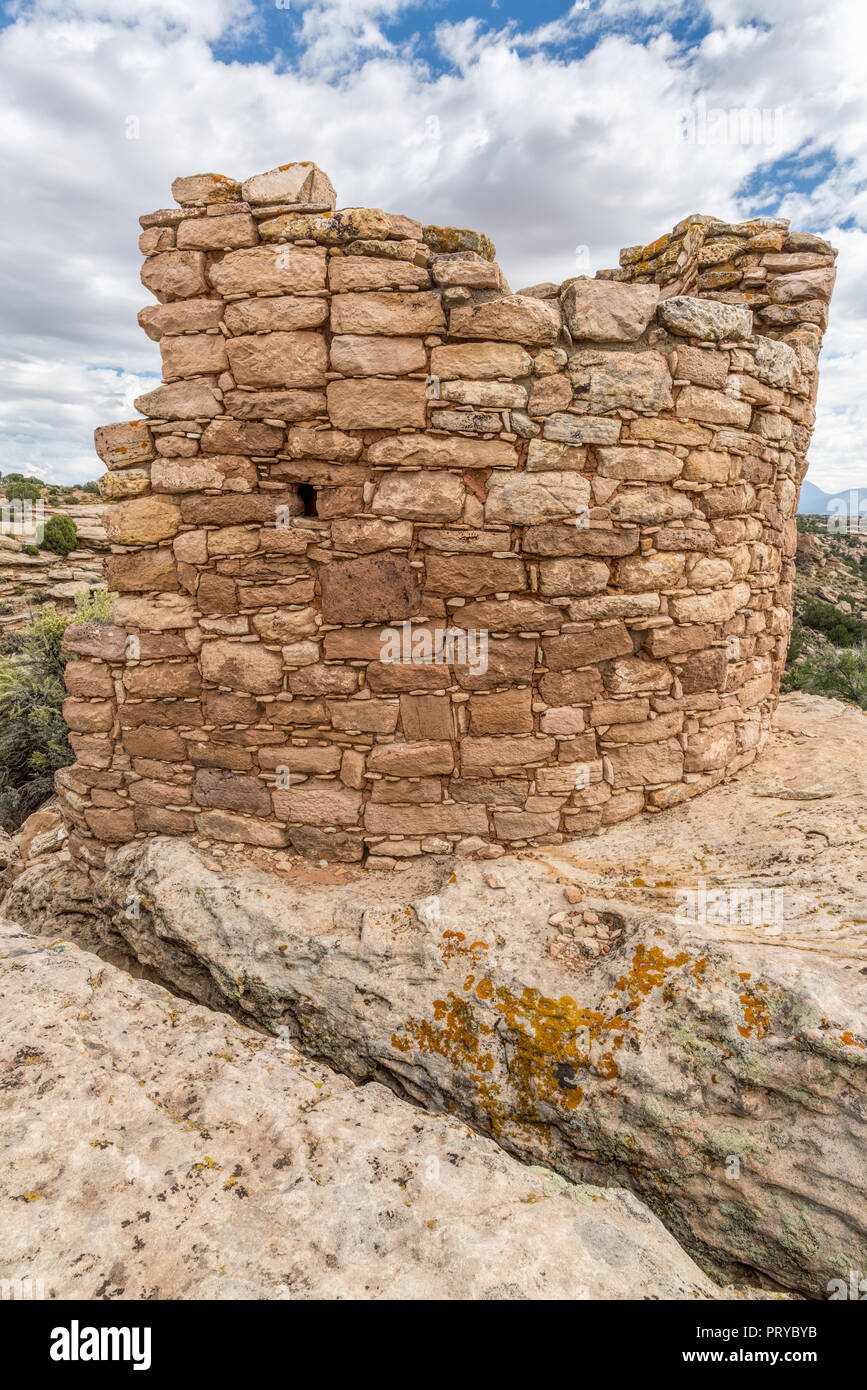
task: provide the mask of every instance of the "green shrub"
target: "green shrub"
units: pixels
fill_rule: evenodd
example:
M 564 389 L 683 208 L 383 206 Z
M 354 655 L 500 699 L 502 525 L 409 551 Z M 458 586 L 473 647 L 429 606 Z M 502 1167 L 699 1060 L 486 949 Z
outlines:
M 91 623 L 110 623 L 113 604 L 116 595 L 111 593 L 106 588 L 97 588 L 90 592 L 84 589 L 78 591 L 74 596 L 74 610 L 73 621 L 78 624 Z
M 29 629 L 21 635 L 21 657 L 0 656 L 0 822 L 8 829 L 14 829 L 53 792 L 53 772 L 74 760 L 60 706 L 67 693 L 63 683 L 63 670 L 69 658 L 61 649 L 65 630 L 72 616 L 57 613 L 53 605 L 47 605 Z
M 785 691 L 800 691 L 839 699 L 863 709 L 867 708 L 867 648 L 862 647 L 856 651 L 833 652 L 807 659 L 784 672 L 780 687 Z
M 10 482 L 7 478 L 3 483 L 3 491 L 8 501 L 21 500 L 35 501 L 41 497 L 41 485 L 35 480 L 23 478 L 13 478 Z
M 24 646 L 25 634 L 17 629 L 8 629 L 0 635 L 0 656 L 5 655 L 10 655 L 22 651 Z
M 82 490 L 87 493 L 96 494 L 98 495 L 98 486 L 96 480 L 91 480 L 83 484 Z
M 802 623 L 811 629 L 825 633 L 834 644 L 840 646 L 851 646 L 860 645 L 867 641 L 867 626 L 853 615 L 843 613 L 832 604 L 810 597 L 804 605 L 801 615 Z
M 77 541 L 77 527 L 75 522 L 72 518 L 62 514 L 58 514 L 49 518 L 44 527 L 42 543 L 42 548 L 64 556 L 76 548 Z
M 74 761 L 61 708 L 67 693 L 62 676 L 70 655 L 62 651 L 63 636 L 70 623 L 109 622 L 114 595 L 103 589 L 90 594 L 84 589 L 74 596 L 75 613 L 58 613 L 53 604 L 47 604 L 28 629 L 4 634 L 0 658 L 0 825 L 13 830 L 53 792 L 54 771 Z
M 33 556 L 38 556 L 40 553 L 38 546 L 28 543 L 23 546 L 23 553 Z
M 787 654 L 787 664 L 794 662 L 800 655 L 803 648 L 805 637 L 804 631 L 802 625 L 796 620 L 793 624 L 790 637 L 790 642 Z

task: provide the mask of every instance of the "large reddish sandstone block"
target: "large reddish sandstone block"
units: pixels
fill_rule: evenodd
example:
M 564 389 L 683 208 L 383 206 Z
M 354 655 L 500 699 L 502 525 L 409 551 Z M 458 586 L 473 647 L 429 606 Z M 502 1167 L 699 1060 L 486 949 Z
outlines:
M 209 266 L 208 277 L 213 288 L 224 295 L 241 293 L 274 292 L 293 294 L 325 288 L 326 254 L 323 248 L 308 248 L 261 246 L 228 252 L 221 260 L 215 261 Z
M 326 393 L 329 417 L 333 425 L 340 429 L 424 427 L 426 415 L 426 397 L 424 381 L 378 380 L 362 380 L 348 379 L 329 383 Z
M 280 332 L 276 331 L 232 338 L 227 341 L 227 350 L 232 372 L 238 385 L 261 387 L 277 386 L 312 387 L 324 385 L 328 366 L 328 352 L 324 335 L 312 332 Z
M 330 348 L 331 366 L 334 371 L 350 377 L 362 377 L 380 374 L 398 375 L 425 370 L 427 359 L 423 339 L 415 337 L 396 337 L 384 338 L 376 336 L 345 335 L 333 337 Z
M 177 570 L 171 550 L 163 547 L 107 557 L 104 566 L 107 588 L 121 592 L 153 592 L 164 593 L 178 590 L 179 586 Z
M 555 344 L 561 331 L 561 317 L 557 301 L 546 301 L 524 296 L 514 295 L 476 305 L 459 306 L 451 311 L 449 328 L 452 336 L 459 338 L 506 340 L 521 344 Z
M 361 806 L 361 793 L 338 782 L 318 779 L 313 779 L 289 790 L 278 790 L 273 793 L 274 812 L 280 820 L 315 826 L 348 826 L 357 824 Z
M 419 598 L 416 574 L 406 557 L 383 552 L 347 561 L 334 561 L 322 569 L 320 576 L 322 588 L 322 615 L 326 622 L 341 622 L 390 621 L 408 618 L 418 611 Z
M 271 693 L 280 689 L 282 685 L 283 664 L 281 655 L 258 642 L 247 642 L 219 639 L 204 644 L 201 654 L 201 670 L 205 679 L 230 688 L 258 693 Z
M 146 545 L 172 538 L 181 526 L 181 511 L 175 503 L 156 497 L 129 499 L 117 504 L 105 513 L 105 528 L 110 540 L 127 545 Z
M 403 336 L 443 332 L 446 326 L 439 294 L 431 292 L 401 293 L 367 293 L 335 294 L 331 304 L 331 327 L 334 334 L 345 334 Z
M 416 742 L 396 742 L 375 746 L 368 757 L 368 771 L 397 776 L 415 776 L 450 773 L 454 767 L 454 755 L 450 742 L 420 741 Z

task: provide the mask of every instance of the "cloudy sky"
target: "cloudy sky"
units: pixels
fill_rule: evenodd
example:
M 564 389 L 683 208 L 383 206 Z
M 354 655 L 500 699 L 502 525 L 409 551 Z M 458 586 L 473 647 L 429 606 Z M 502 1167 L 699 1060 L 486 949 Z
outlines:
M 810 479 L 827 490 L 867 483 L 862 441 L 867 433 L 867 193 L 867 90 L 863 70 L 867 17 L 865 0 L 561 0 L 136 0 L 20 0 L 0 7 L 0 153 L 8 212 L 0 239 L 3 329 L 0 341 L 0 467 L 67 483 L 95 477 L 103 470 L 91 447 L 94 425 L 135 416 L 131 400 L 159 376 L 158 350 L 137 327 L 135 312 L 152 298 L 139 283 L 138 214 L 171 204 L 170 183 L 175 175 L 214 171 L 241 178 L 295 159 L 313 159 L 331 175 L 341 207 L 364 204 L 488 232 L 513 288 L 616 265 L 619 246 L 650 240 L 693 211 L 736 220 L 759 214 L 789 217 L 796 228 L 821 234 L 839 248 L 839 275 L 825 347 Z M 757 114 L 750 122 L 728 115 L 747 109 Z

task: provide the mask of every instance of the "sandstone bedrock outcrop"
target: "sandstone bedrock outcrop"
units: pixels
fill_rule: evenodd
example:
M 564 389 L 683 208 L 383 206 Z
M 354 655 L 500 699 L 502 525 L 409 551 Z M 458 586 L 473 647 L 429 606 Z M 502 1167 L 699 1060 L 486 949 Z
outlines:
M 571 1180 L 626 1186 L 642 1198 L 706 1272 L 723 1284 L 733 1278 L 826 1298 L 829 1280 L 866 1267 L 867 1233 L 863 1156 L 867 1132 L 867 948 L 862 829 L 867 808 L 867 723 L 862 712 L 814 697 L 785 696 L 765 759 L 735 781 L 659 816 L 644 814 L 597 837 L 502 856 L 495 865 L 443 855 L 411 861 L 386 877 L 349 864 L 271 872 L 266 851 L 200 850 L 181 838 L 161 837 L 121 848 L 96 886 L 65 852 L 36 861 L 17 878 L 3 908 L 8 916 L 51 941 L 69 935 L 111 960 L 126 961 L 178 992 L 284 1037 L 359 1083 L 378 1080 L 428 1110 L 449 1112 L 526 1163 L 541 1164 Z
M 114 498 L 105 580 L 117 595 L 112 625 L 67 633 L 79 684 L 64 707 L 77 760 L 57 778 L 74 856 L 99 869 L 107 848 L 160 833 L 281 850 L 347 863 L 451 852 L 467 843 L 490 850 L 556 842 L 681 802 L 751 763 L 766 740 L 791 628 L 795 512 L 815 411 L 818 356 L 835 274 L 833 247 L 774 218 L 733 224 L 693 215 L 655 242 L 623 251 L 619 269 L 512 293 L 485 235 L 367 207 L 338 209 L 330 180 L 303 160 L 242 181 L 214 174 L 181 177 L 172 187 L 179 206 L 142 217 L 143 282 L 159 302 L 140 311 L 141 326 L 161 349 L 165 382 L 136 403 L 145 418 L 97 429 L 104 496 Z M 385 654 L 395 624 L 406 637 L 396 658 Z
M 757 1296 L 713 1284 L 640 1201 L 628 1191 L 571 1183 L 544 1169 L 526 1167 L 454 1118 L 422 1114 L 376 1082 L 360 1086 L 301 1055 L 287 1039 L 277 1040 L 143 982 L 66 942 L 48 942 L 0 920 L 0 1000 L 4 1021 L 0 1055 L 0 1120 L 2 1229 L 0 1279 L 40 1281 L 45 1299 L 239 1299 L 699 1299 Z

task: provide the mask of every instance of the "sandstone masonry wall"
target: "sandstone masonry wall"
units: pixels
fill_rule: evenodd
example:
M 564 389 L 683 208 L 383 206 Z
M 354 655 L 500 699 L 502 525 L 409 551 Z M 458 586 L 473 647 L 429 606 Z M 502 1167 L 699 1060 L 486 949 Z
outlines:
M 732 225 L 692 216 L 654 244 L 623 251 L 621 269 L 511 293 L 486 236 L 361 207 L 335 211 L 335 192 L 322 170 L 303 162 L 244 182 L 207 174 L 174 181 L 176 207 L 142 217 L 143 282 L 159 301 L 138 316 L 163 353 L 164 384 L 135 402 L 145 419 L 99 428 L 95 446 L 109 470 L 100 482 L 111 546 L 105 577 L 116 598 L 111 625 L 69 628 L 66 714 L 77 762 L 56 776 L 74 856 L 98 866 L 108 846 L 158 832 L 374 864 L 421 852 L 500 853 L 498 846 L 555 841 L 682 801 L 747 765 L 763 745 L 778 692 L 791 623 L 795 513 L 814 416 L 818 355 L 835 274 L 832 247 L 775 219 Z

